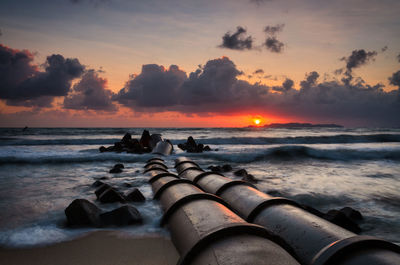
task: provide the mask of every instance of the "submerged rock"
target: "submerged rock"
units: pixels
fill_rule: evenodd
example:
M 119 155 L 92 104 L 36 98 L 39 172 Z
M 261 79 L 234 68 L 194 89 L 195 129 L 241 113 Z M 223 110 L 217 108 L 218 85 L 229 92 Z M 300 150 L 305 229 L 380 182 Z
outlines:
M 110 203 L 119 202 L 123 203 L 125 202 L 125 198 L 115 189 L 110 187 L 111 188 L 106 189 L 98 198 L 100 202 L 105 203 Z
M 142 218 L 138 210 L 134 207 L 130 205 L 125 205 L 121 207 L 116 209 L 109 212 L 104 213 L 100 215 L 101 222 L 103 226 L 121 226 L 135 224 L 139 224 L 143 222 Z
M 342 212 L 337 210 L 330 210 L 322 217 L 325 219 L 335 224 L 353 232 L 357 234 L 361 232 L 361 228 L 359 227 L 357 223 L 354 222 L 349 218 Z
M 243 176 L 242 180 L 249 181 L 247 182 L 254 183 L 258 183 L 258 181 L 252 174 L 248 174 L 244 176 Z
M 354 222 L 358 222 L 362 220 L 363 220 L 363 218 L 362 214 L 358 211 L 350 207 L 345 207 L 341 209 L 340 208 L 340 212 L 342 212 L 344 214 L 350 219 Z
M 145 197 L 144 196 L 140 191 L 139 189 L 135 188 L 125 196 L 125 198 L 127 201 L 140 202 L 145 201 Z
M 68 226 L 100 226 L 100 221 L 99 217 L 101 213 L 101 211 L 97 206 L 85 199 L 75 199 L 65 210 L 65 214 L 67 218 Z
M 102 185 L 98 187 L 100 188 L 96 189 L 95 194 L 97 198 L 98 199 L 101 194 L 106 190 L 112 187 L 108 184 L 105 183 Z
M 226 164 L 222 166 L 222 168 L 223 172 L 227 172 L 232 171 L 232 166 L 228 164 Z
M 203 144 L 199 143 L 198 145 L 192 136 L 189 136 L 186 142 L 182 144 L 178 144 L 178 147 L 184 151 L 191 153 L 200 153 L 204 151 L 211 151 L 211 148 L 208 146 L 204 146 Z
M 105 183 L 99 180 L 97 180 L 90 186 L 95 187 L 99 187 L 103 185 L 104 183 L 105 185 Z
M 240 169 L 236 171 L 235 170 L 234 175 L 242 177 L 247 176 L 248 173 L 247 173 L 246 169 Z

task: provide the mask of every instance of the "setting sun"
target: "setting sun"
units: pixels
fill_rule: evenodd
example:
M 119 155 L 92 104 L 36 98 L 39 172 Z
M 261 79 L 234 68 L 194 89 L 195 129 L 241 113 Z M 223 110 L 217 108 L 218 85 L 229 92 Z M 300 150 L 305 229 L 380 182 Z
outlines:
M 255 125 L 259 125 L 261 122 L 261 120 L 259 119 L 254 119 L 253 121 Z

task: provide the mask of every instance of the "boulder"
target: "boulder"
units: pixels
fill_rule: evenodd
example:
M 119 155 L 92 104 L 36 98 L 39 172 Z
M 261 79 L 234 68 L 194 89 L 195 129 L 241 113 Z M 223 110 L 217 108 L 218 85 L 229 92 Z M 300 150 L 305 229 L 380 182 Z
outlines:
M 110 203 L 119 202 L 124 203 L 125 201 L 125 199 L 116 189 L 112 188 L 108 188 L 102 193 L 101 194 L 98 198 L 101 203 Z
M 115 164 L 114 167 L 115 168 L 119 168 L 123 169 L 124 167 L 125 166 L 121 163 L 117 163 L 119 164 Z
M 126 133 L 123 137 L 122 139 L 122 143 L 126 144 L 127 143 L 132 139 L 131 134 L 130 133 Z
M 112 187 L 108 184 L 105 183 L 102 185 L 98 187 L 100 188 L 96 189 L 95 194 L 98 199 L 99 197 L 103 192 L 109 188 L 110 188 Z
M 344 213 L 346 216 L 354 222 L 358 222 L 362 220 L 363 220 L 363 218 L 362 214 L 358 211 L 353 209 L 354 208 L 349 207 L 345 207 L 341 209 L 340 208 L 340 212 Z
M 75 199 L 65 210 L 65 214 L 67 218 L 68 226 L 100 226 L 100 221 L 99 217 L 102 211 L 95 205 L 87 200 L 83 199 Z
M 228 164 L 226 164 L 222 166 L 222 171 L 224 172 L 228 172 L 232 170 L 232 166 Z
M 222 168 L 219 166 L 209 166 L 208 169 L 209 169 L 213 172 L 219 172 L 217 173 L 222 172 Z
M 111 169 L 110 169 L 109 173 L 115 173 L 113 174 L 120 173 L 123 171 L 121 167 L 115 167 L 115 166 Z
M 149 131 L 145 130 L 144 130 L 141 137 L 139 142 L 142 147 L 147 147 L 148 149 L 149 145 L 151 138 Z
M 100 152 L 106 152 L 107 150 L 107 148 L 103 146 L 102 145 L 99 149 Z
M 330 210 L 322 217 L 325 219 L 335 224 L 353 232 L 357 234 L 361 232 L 361 228 L 359 227 L 357 223 L 354 222 L 349 218 L 342 212 L 337 210 Z
M 123 148 L 123 144 L 120 142 L 115 142 L 114 145 L 113 151 L 122 151 Z
M 243 175 L 242 180 L 243 180 L 247 181 L 251 183 L 258 183 L 258 181 L 252 174 L 248 174 L 244 176 Z
M 139 202 L 145 201 L 145 197 L 144 196 L 140 191 L 139 189 L 135 188 L 125 196 L 126 201 Z
M 203 151 L 211 151 L 211 148 L 207 145 L 205 146 L 204 147 Z
M 247 176 L 248 173 L 247 172 L 245 169 L 240 169 L 236 171 L 235 170 L 234 175 L 242 177 Z
M 138 210 L 134 207 L 130 205 L 125 205 L 121 207 L 116 209 L 109 212 L 104 213 L 100 215 L 100 219 L 103 226 L 121 226 L 134 224 L 138 224 L 143 222 L 142 218 Z
M 97 180 L 90 186 L 95 187 L 99 187 L 103 185 L 104 183 L 105 185 L 105 183 L 99 180 Z

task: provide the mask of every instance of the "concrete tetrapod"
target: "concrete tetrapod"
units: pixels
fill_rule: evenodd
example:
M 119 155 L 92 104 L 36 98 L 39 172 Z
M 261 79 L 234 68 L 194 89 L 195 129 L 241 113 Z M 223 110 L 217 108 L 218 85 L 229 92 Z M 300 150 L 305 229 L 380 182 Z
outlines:
M 152 151 L 152 154 L 156 154 L 160 155 L 167 156 L 171 154 L 173 150 L 173 148 L 172 144 L 168 141 L 158 141 L 156 145 Z
M 163 209 L 165 213 L 162 220 L 162 224 L 166 224 L 170 230 L 172 240 L 181 256 L 178 264 L 202 265 L 206 264 L 219 265 L 242 265 L 246 264 L 259 265 L 300 265 L 297 261 L 282 248 L 270 240 L 268 232 L 261 226 L 250 224 L 238 216 L 226 207 L 224 202 L 220 197 L 204 192 L 187 179 L 180 179 L 175 175 L 160 170 L 148 172 L 147 175 L 151 176 L 151 182 L 155 197 L 160 200 Z
M 225 200 L 235 212 L 248 221 L 263 226 L 272 234 L 278 237 L 286 244 L 290 246 L 289 251 L 293 251 L 297 259 L 304 265 L 334 265 L 358 265 L 365 264 L 388 265 L 400 264 L 400 247 L 387 241 L 372 237 L 364 236 L 359 236 L 349 231 L 310 213 L 291 200 L 279 197 L 273 197 L 257 190 L 252 184 L 241 181 L 235 181 L 213 172 L 203 172 L 197 169 L 189 169 L 182 172 L 179 177 L 188 179 L 206 191 L 219 196 Z M 183 161 L 181 157 L 180 164 Z

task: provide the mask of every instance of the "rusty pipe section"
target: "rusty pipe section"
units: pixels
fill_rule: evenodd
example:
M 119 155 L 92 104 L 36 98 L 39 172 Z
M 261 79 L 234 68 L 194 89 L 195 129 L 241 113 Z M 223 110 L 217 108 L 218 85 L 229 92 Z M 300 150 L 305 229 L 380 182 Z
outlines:
M 400 264 L 400 247 L 384 240 L 366 236 L 359 236 L 347 230 L 310 213 L 293 201 L 285 198 L 271 196 L 259 191 L 255 186 L 245 182 L 232 180 L 214 172 L 204 172 L 198 169 L 191 169 L 179 172 L 179 177 L 188 179 L 206 191 L 219 196 L 227 202 L 233 210 L 246 220 L 264 227 L 273 235 L 280 238 L 290 249 L 301 263 L 305 265 L 326 265 L 330 264 L 347 265 L 375 264 L 380 265 L 389 265 Z M 178 162 L 188 161 L 188 159 L 182 158 Z
M 206 264 L 219 265 L 243 265 L 247 264 L 258 265 L 300 265 L 297 261 L 280 246 L 270 240 L 268 232 L 261 226 L 250 224 L 227 208 L 226 203 L 218 196 L 204 192 L 189 180 L 180 178 L 176 175 L 162 170 L 153 170 L 146 173 L 150 178 L 155 198 L 160 200 L 164 213 L 162 224 L 167 225 L 171 233 L 172 240 L 181 256 L 178 264 L 202 265 Z

